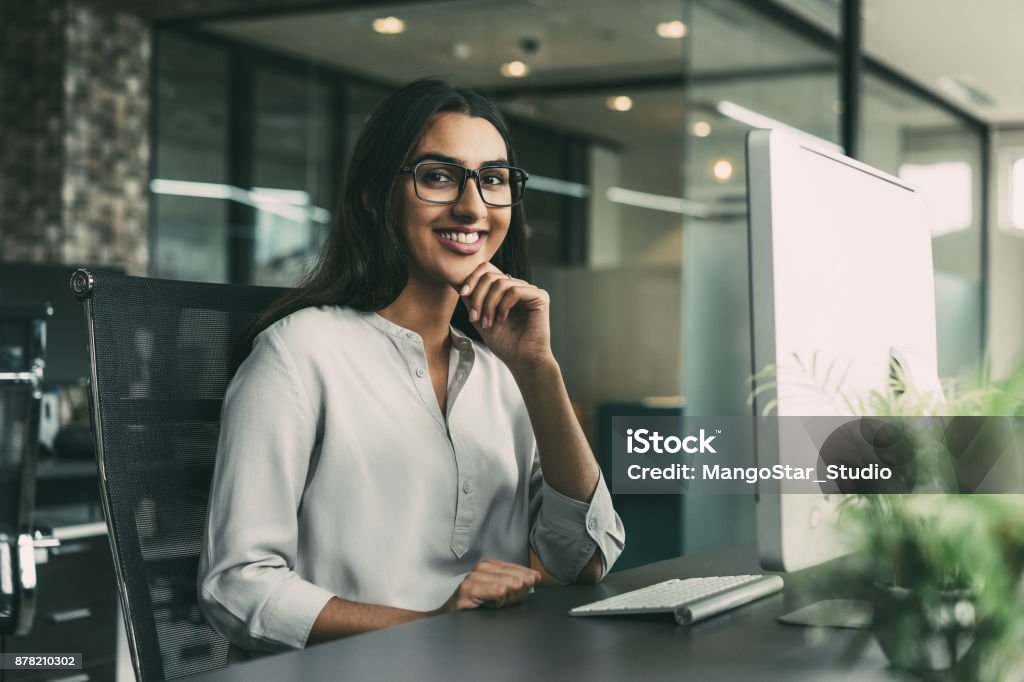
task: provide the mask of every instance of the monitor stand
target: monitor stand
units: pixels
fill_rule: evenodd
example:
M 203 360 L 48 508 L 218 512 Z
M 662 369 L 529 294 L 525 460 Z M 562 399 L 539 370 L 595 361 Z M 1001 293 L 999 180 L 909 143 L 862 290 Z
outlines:
M 859 629 L 869 629 L 872 624 L 872 608 L 870 603 L 866 601 L 849 599 L 835 599 L 816 602 L 792 612 L 778 617 L 779 621 L 786 624 L 815 627 L 825 627 Z
M 869 601 L 849 599 L 833 599 L 819 601 L 779 617 L 780 622 L 793 625 L 858 629 L 868 629 L 872 626 L 873 610 Z M 927 396 L 940 405 L 944 400 L 941 384 L 932 364 L 915 349 L 910 347 L 890 347 L 890 362 L 902 371 L 905 388 L 911 388 L 916 392 Z

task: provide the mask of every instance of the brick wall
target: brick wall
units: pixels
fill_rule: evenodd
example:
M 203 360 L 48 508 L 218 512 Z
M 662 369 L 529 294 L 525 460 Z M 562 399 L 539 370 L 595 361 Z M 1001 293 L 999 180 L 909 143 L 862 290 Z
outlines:
M 74 2 L 68 4 L 64 85 L 64 132 L 63 223 L 66 231 L 61 261 L 97 264 L 117 264 L 136 274 L 145 274 L 147 264 L 149 149 L 149 87 L 151 39 L 149 26 L 136 16 L 120 13 L 104 13 Z
M 0 2 L 0 260 L 11 260 L 121 266 L 133 273 L 144 274 L 147 266 L 147 214 L 150 30 L 145 21 L 132 15 L 101 10 L 78 0 L 34 0 L 30 2 Z
M 65 11 L 62 3 L 41 0 L 37 2 L 0 2 L 0 255 L 4 260 L 59 261 L 63 236 L 61 191 L 63 175 L 63 132 L 64 126 L 63 81 Z
M 325 6 L 321 0 L 0 0 L 0 260 L 120 266 L 135 274 L 145 274 L 148 262 L 148 213 L 151 22 L 272 9 Z M 352 4 L 353 0 L 339 0 L 336 5 Z

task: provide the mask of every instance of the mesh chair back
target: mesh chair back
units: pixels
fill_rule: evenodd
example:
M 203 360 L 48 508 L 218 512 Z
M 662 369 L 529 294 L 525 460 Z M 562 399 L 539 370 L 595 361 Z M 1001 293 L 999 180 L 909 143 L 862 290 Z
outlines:
M 85 304 L 89 330 L 92 385 L 91 402 L 101 489 L 136 674 L 143 681 L 173 679 L 225 666 L 229 644 L 203 620 L 198 606 L 196 577 L 216 452 L 222 401 L 233 372 L 232 355 L 241 332 L 285 289 L 224 285 L 161 280 L 79 270 L 72 279 L 72 287 Z

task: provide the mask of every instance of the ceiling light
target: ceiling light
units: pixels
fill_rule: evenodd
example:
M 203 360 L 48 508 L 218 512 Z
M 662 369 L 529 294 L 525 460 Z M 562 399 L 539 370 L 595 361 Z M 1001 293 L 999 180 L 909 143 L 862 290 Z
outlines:
M 612 110 L 622 112 L 629 111 L 633 106 L 633 101 L 629 96 L 615 96 L 609 97 L 606 101 L 608 108 Z
M 468 43 L 462 42 L 457 42 L 452 47 L 452 55 L 457 59 L 463 60 L 469 58 L 472 53 L 472 48 Z
M 687 33 L 687 27 L 682 21 L 674 20 L 675 21 L 661 22 L 656 25 L 656 32 L 658 36 L 668 39 L 682 39 Z
M 529 74 L 529 67 L 522 61 L 516 60 L 502 64 L 500 68 L 501 75 L 508 78 L 523 78 Z
M 693 123 L 691 129 L 693 134 L 698 137 L 704 138 L 709 136 L 712 132 L 712 128 L 709 122 L 701 120 Z
M 719 159 L 714 163 L 713 170 L 714 177 L 721 182 L 727 181 L 732 177 L 734 169 L 732 163 L 725 159 Z
M 399 34 L 405 31 L 405 22 L 397 17 L 390 16 L 374 19 L 372 23 L 372 27 L 375 32 L 383 34 Z

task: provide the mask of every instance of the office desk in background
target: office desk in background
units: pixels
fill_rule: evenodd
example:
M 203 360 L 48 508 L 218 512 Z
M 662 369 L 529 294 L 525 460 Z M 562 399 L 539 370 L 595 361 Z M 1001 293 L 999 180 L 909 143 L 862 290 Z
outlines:
M 80 653 L 83 661 L 82 670 L 0 670 L 0 682 L 54 682 L 77 680 L 84 682 L 110 682 L 133 679 L 125 634 L 121 626 L 115 573 L 108 541 L 106 524 L 87 509 L 70 506 L 64 510 L 48 509 L 36 512 L 37 527 L 47 527 L 60 542 L 59 546 L 36 550 L 37 572 L 36 612 L 32 627 L 27 634 L 0 638 L 0 652 L 30 654 Z
M 884 656 L 872 639 L 852 664 L 841 660 L 852 639 L 865 633 L 834 629 L 816 631 L 778 623 L 776 617 L 817 600 L 807 587 L 814 571 L 788 575 L 784 592 L 689 627 L 678 627 L 671 618 L 571 618 L 565 614 L 571 607 L 671 578 L 760 572 L 753 545 L 743 545 L 678 558 L 613 574 L 600 585 L 540 589 L 522 604 L 500 610 L 482 609 L 446 615 L 263 659 L 241 663 L 192 679 L 204 682 L 254 682 L 288 680 L 528 680 L 532 682 L 575 680 L 713 680 L 810 682 L 907 679 L 890 670 Z

